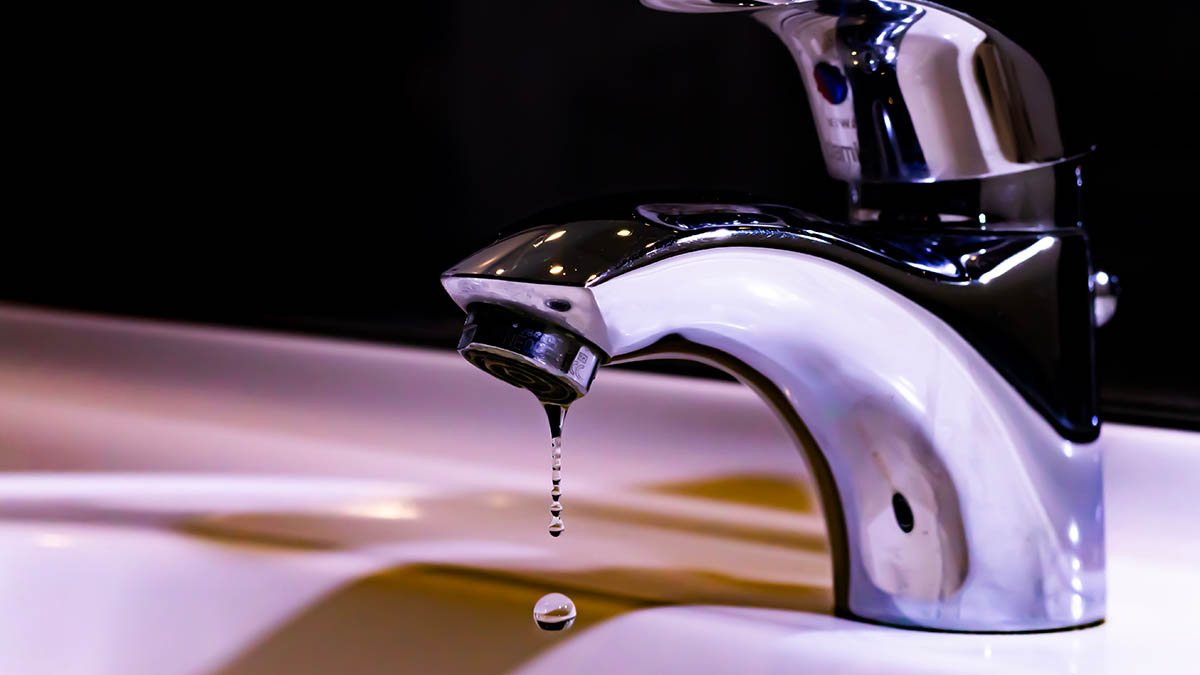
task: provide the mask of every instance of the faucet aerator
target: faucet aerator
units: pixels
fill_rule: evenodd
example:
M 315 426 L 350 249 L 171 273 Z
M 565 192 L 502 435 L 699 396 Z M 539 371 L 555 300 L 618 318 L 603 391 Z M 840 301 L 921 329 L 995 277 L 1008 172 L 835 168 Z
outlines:
M 457 350 L 472 364 L 499 379 L 515 386 L 529 390 L 542 402 L 565 406 L 586 394 L 600 364 L 609 360 L 603 352 L 580 337 L 567 330 L 499 305 L 479 304 L 471 306 Z

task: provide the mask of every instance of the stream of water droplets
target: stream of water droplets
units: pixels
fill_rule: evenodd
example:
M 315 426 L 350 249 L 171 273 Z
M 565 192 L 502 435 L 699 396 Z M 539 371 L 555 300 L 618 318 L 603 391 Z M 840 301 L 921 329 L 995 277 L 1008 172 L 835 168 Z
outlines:
M 562 426 L 567 410 L 566 406 L 548 403 L 543 403 L 550 427 L 551 441 L 551 473 L 552 485 L 550 493 L 551 501 L 549 509 L 551 518 L 548 528 L 549 535 L 557 538 L 563 533 L 565 526 L 561 515 L 563 508 L 561 504 Z M 562 593 L 549 593 L 537 601 L 533 612 L 536 625 L 545 630 L 562 630 L 568 628 L 575 621 L 576 609 L 572 600 Z

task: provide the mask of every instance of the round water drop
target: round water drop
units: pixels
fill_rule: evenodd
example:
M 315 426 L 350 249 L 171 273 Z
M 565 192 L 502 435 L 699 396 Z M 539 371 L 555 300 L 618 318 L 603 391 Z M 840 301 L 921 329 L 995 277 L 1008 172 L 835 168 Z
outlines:
M 552 470 L 561 470 L 561 458 L 554 458 L 552 464 Z
M 551 536 L 556 537 L 560 536 L 564 530 L 565 526 L 561 518 L 557 516 L 553 516 L 551 521 L 548 527 L 548 531 Z
M 561 480 L 561 469 L 552 469 L 552 481 L 556 481 Z
M 551 503 L 549 508 L 551 515 L 557 517 L 562 512 L 562 507 L 559 501 L 556 500 Z
M 576 617 L 576 609 L 572 600 L 564 594 L 558 593 L 550 593 L 539 599 L 535 605 L 533 612 L 534 619 L 538 627 L 544 630 L 565 630 L 572 625 Z
M 561 497 L 562 491 L 560 485 L 554 484 L 550 493 L 553 500 L 556 501 Z

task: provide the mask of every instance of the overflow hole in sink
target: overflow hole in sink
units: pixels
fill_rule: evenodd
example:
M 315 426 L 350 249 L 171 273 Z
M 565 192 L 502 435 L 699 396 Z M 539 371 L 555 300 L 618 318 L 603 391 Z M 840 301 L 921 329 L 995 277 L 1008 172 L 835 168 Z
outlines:
M 912 531 L 914 527 L 914 515 L 910 506 L 906 498 L 901 493 L 895 492 L 892 498 L 892 506 L 895 518 L 899 527 L 904 533 L 908 533 Z

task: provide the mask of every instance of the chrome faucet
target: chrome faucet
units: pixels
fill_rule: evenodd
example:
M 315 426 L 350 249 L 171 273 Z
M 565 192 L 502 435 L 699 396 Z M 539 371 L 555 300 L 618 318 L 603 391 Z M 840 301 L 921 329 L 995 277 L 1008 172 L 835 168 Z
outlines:
M 458 349 L 473 364 L 552 403 L 568 403 L 587 393 L 600 364 L 666 357 L 700 360 L 727 370 L 757 391 L 788 424 L 818 484 L 832 552 L 836 614 L 896 626 L 953 631 L 1015 632 L 1075 628 L 1102 622 L 1105 610 L 1104 520 L 1093 363 L 1093 330 L 1111 306 L 1098 307 L 1091 266 L 1081 215 L 1084 161 L 1090 147 L 1067 137 L 1053 86 L 1037 60 L 987 24 L 937 4 L 877 0 L 642 0 L 653 8 L 693 12 L 749 12 L 783 39 L 804 77 L 828 172 L 848 185 L 848 210 L 838 223 L 793 208 L 769 203 L 645 201 L 546 214 L 466 259 L 443 274 L 443 286 L 469 316 Z

